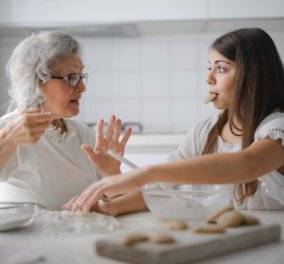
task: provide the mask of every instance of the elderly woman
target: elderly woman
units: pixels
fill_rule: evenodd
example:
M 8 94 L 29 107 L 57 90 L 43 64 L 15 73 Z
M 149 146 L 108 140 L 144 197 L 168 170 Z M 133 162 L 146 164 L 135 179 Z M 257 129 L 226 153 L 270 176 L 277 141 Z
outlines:
M 68 118 L 75 116 L 79 113 L 80 101 L 82 95 L 86 90 L 88 74 L 83 72 L 84 66 L 80 57 L 80 47 L 78 41 L 67 33 L 51 31 L 38 33 L 27 38 L 16 47 L 7 65 L 7 71 L 10 82 L 10 89 L 9 93 L 11 97 L 10 106 L 7 114 L 0 119 L 0 201 L 25 202 L 36 202 L 50 209 L 61 209 L 63 204 L 75 195 L 79 194 L 89 185 L 103 176 L 120 173 L 120 163 L 104 153 L 106 149 L 111 148 L 116 151 L 122 153 L 132 130 L 127 130 L 124 136 L 119 142 L 121 127 L 121 121 L 114 116 L 110 118 L 109 124 L 105 137 L 103 133 L 104 121 L 99 119 L 95 134 L 88 127 Z M 84 144 L 94 147 L 92 160 L 93 166 L 80 148 Z

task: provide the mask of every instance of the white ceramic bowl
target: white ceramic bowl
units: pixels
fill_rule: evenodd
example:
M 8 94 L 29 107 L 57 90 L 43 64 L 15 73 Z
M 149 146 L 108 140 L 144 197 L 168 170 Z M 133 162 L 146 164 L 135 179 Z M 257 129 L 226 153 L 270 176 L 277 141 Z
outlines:
M 33 203 L 20 203 L 4 202 L 0 202 L 0 232 L 14 230 L 12 229 L 17 229 L 29 226 L 33 221 L 33 216 L 36 208 L 41 206 L 37 204 Z
M 142 191 L 145 202 L 152 213 L 159 218 L 194 219 L 201 219 L 221 208 L 227 205 L 231 202 L 233 194 L 234 186 L 225 184 L 226 185 L 173 185 L 156 183 L 158 184 L 153 184 L 145 185 Z

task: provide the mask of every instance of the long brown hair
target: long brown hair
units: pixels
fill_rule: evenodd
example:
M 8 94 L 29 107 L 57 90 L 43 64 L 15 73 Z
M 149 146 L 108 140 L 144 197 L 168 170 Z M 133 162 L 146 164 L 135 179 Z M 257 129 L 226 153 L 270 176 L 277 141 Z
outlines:
M 244 149 L 252 144 L 254 140 L 254 134 L 258 126 L 263 119 L 275 110 L 284 111 L 284 71 L 283 64 L 272 39 L 266 32 L 258 28 L 246 28 L 227 33 L 214 41 L 211 47 L 227 58 L 236 62 L 237 69 L 233 103 L 230 108 L 223 111 L 219 116 L 218 120 L 209 133 L 201 154 L 204 154 L 216 152 L 217 140 L 224 126 L 228 121 L 231 132 L 235 135 L 242 135 L 242 149 Z M 236 188 L 239 202 L 242 203 L 246 197 L 254 194 L 259 182 L 255 180 L 251 182 L 237 185 Z M 242 127 L 237 127 L 232 118 L 236 118 Z M 233 131 L 239 131 L 237 134 Z

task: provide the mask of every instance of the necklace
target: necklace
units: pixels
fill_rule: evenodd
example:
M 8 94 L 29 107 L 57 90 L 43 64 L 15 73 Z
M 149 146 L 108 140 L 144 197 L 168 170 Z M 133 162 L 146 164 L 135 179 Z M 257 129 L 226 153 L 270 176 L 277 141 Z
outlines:
M 60 128 L 61 131 L 59 132 L 62 134 L 65 132 L 67 132 L 67 127 L 63 120 L 64 119 L 58 119 L 53 121 L 53 125 L 58 129 Z

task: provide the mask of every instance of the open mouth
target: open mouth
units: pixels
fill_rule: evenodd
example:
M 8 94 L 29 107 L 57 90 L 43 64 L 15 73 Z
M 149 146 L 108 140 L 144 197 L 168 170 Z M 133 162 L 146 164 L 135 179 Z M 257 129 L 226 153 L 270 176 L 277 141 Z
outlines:
M 213 101 L 217 98 L 218 94 L 214 93 L 212 93 L 210 94 L 204 98 L 203 102 L 206 104 Z
M 70 100 L 70 103 L 79 105 L 79 99 L 72 99 L 74 100 Z

